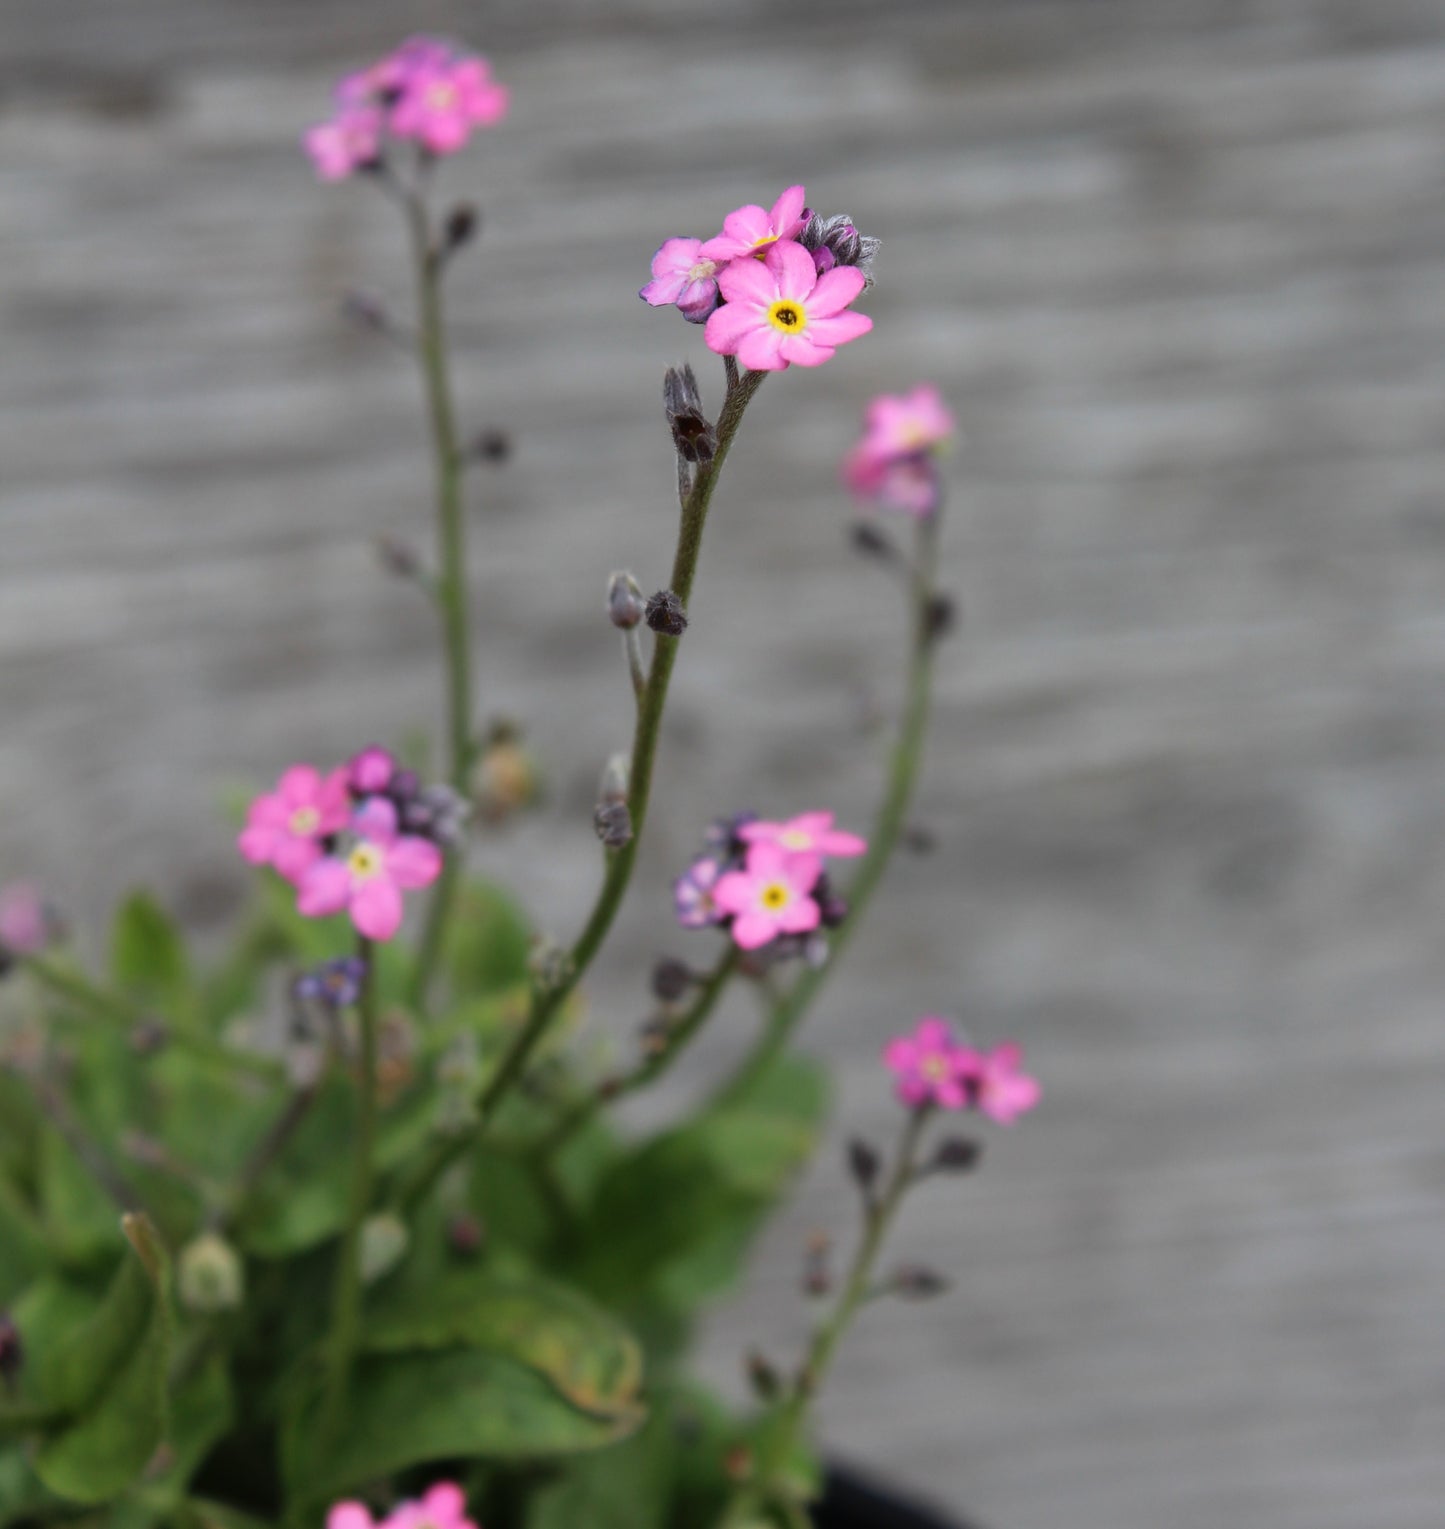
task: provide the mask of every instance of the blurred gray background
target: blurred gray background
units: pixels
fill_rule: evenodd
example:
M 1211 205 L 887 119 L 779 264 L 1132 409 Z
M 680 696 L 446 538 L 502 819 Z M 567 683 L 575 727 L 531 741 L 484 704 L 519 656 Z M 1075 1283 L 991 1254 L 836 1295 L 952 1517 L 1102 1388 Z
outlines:
M 361 0 L 7 0 L 0 12 L 0 675 L 3 874 L 43 877 L 94 941 L 108 900 L 143 879 L 206 932 L 223 925 L 247 884 L 214 808 L 222 789 L 436 720 L 433 628 L 417 597 L 376 571 L 369 543 L 381 531 L 427 536 L 424 437 L 408 362 L 338 318 L 343 287 L 407 292 L 395 217 L 365 186 L 317 187 L 295 145 L 335 77 L 417 27 L 448 28 L 489 53 L 516 93 L 513 117 L 446 172 L 450 188 L 483 204 L 485 235 L 454 280 L 466 417 L 516 433 L 515 462 L 473 482 L 480 704 L 523 719 L 554 783 L 547 809 L 486 844 L 481 860 L 517 880 L 548 928 L 570 936 L 596 884 L 588 811 L 597 767 L 629 734 L 627 686 L 599 601 L 611 567 L 662 583 L 673 539 L 672 465 L 656 399 L 663 364 L 691 356 L 718 397 L 698 332 L 636 300 L 654 246 L 793 182 L 885 239 L 871 335 L 823 369 L 772 379 L 720 489 L 679 672 L 648 848 L 617 940 L 590 981 L 593 1034 L 627 1043 L 654 953 L 703 954 L 669 926 L 667 883 L 709 814 L 744 804 L 779 814 L 822 803 L 863 827 L 874 800 L 903 627 L 888 581 L 847 554 L 835 465 L 871 392 L 936 380 L 961 417 L 945 562 L 967 620 L 943 656 L 939 721 L 917 811 L 939 848 L 900 863 L 806 1038 L 840 1066 L 837 1130 L 885 1131 L 893 1117 L 875 1049 L 920 1010 L 954 1012 L 981 1038 L 1019 1038 L 1048 1091 L 1038 1116 L 993 1140 L 980 1178 L 918 1197 L 898 1251 L 950 1270 L 957 1290 L 929 1307 L 874 1308 L 846 1352 L 822 1419 L 835 1447 L 996 1529 L 1436 1529 L 1445 1519 L 1445 1151 L 1441 1030 L 1445 659 L 1445 7 L 1437 0 L 1027 0 L 433 5 Z M 769 1235 L 747 1288 L 710 1327 L 706 1363 L 731 1388 L 745 1343 L 789 1353 L 805 1329 L 795 1276 L 807 1227 L 847 1228 L 852 1197 L 831 1147 Z M 670 1115 L 745 1043 L 755 1019 L 730 1008 L 651 1114 Z

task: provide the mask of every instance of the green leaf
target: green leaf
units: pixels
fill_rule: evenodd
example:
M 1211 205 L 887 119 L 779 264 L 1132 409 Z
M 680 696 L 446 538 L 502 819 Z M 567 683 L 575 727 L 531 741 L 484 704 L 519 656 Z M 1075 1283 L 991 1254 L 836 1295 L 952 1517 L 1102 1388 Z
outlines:
M 131 894 L 118 909 L 113 929 L 111 962 L 114 979 L 122 989 L 148 1002 L 165 1003 L 183 996 L 189 987 L 190 971 L 185 945 L 175 924 L 150 894 L 141 890 Z
M 488 882 L 474 881 L 463 885 L 452 914 L 446 948 L 446 960 L 455 991 L 470 998 L 483 997 L 527 982 L 532 931 L 530 922 L 515 901 L 502 889 Z
M 45 1269 L 48 1261 L 43 1226 L 18 1190 L 4 1175 L 0 1173 L 0 1310 L 6 1306 Z
M 171 1332 L 169 1259 L 146 1219 L 130 1216 L 124 1226 L 133 1247 L 97 1311 L 56 1349 L 48 1363 L 45 1382 L 50 1399 L 67 1409 L 69 1420 L 49 1433 L 34 1456 L 35 1471 L 48 1488 L 62 1496 L 88 1505 L 104 1502 L 129 1485 L 144 1469 L 164 1437 Z
M 596 1415 L 570 1404 L 545 1375 L 511 1358 L 477 1349 L 366 1356 L 355 1368 L 345 1426 L 333 1455 L 320 1463 L 307 1458 L 315 1431 L 316 1398 L 300 1409 L 285 1431 L 283 1468 L 293 1491 L 309 1501 L 335 1497 L 419 1462 L 459 1457 L 516 1461 L 537 1460 L 601 1447 L 627 1436 L 641 1420 L 640 1412 L 624 1417 Z
M 51 1129 L 40 1137 L 38 1155 L 38 1192 L 48 1239 L 61 1261 L 78 1268 L 112 1260 L 118 1247 L 116 1208 L 79 1159 L 70 1145 Z
M 569 1272 L 588 1291 L 637 1320 L 658 1317 L 658 1306 L 685 1312 L 731 1285 L 763 1217 L 813 1151 L 827 1096 L 819 1069 L 798 1059 L 785 1059 L 745 1097 L 643 1143 L 617 1163 L 600 1181 L 570 1252 Z
M 454 1270 L 423 1286 L 401 1289 L 380 1299 L 368 1316 L 366 1348 L 378 1352 L 463 1346 L 480 1348 L 519 1361 L 548 1379 L 566 1400 L 590 1414 L 636 1420 L 643 1359 L 637 1343 L 621 1324 L 579 1293 L 559 1284 L 533 1279 L 523 1282 L 493 1276 L 481 1270 Z
M 680 1442 L 671 1417 L 660 1409 L 636 1435 L 612 1448 L 591 1453 L 567 1462 L 557 1480 L 531 1494 L 525 1529 L 643 1529 L 663 1529 L 668 1521 L 673 1482 L 673 1461 Z

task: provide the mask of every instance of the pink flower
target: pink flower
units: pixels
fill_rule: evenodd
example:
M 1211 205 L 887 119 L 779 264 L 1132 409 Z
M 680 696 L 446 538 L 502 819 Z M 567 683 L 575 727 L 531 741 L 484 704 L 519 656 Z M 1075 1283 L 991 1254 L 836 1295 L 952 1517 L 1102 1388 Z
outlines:
M 416 140 L 435 155 L 451 154 L 464 147 L 475 127 L 493 125 L 505 116 L 509 102 L 508 89 L 491 79 L 489 63 L 479 56 L 468 56 L 451 62 L 435 63 L 411 69 L 400 88 L 400 95 L 390 113 L 389 128 L 397 137 Z
M 805 192 L 803 185 L 796 185 L 784 190 L 769 212 L 755 204 L 748 204 L 727 215 L 721 232 L 701 246 L 701 256 L 719 263 L 747 256 L 761 257 L 778 241 L 795 240 L 806 223 Z
M 948 1021 L 935 1016 L 925 1016 L 919 1020 L 912 1034 L 895 1037 L 887 1043 L 882 1054 L 883 1063 L 895 1074 L 897 1095 L 902 1102 L 914 1108 L 930 1105 L 953 1111 L 965 1109 L 971 1101 L 970 1085 L 975 1075 L 976 1054 L 956 1041 Z
M 370 1512 L 363 1504 L 353 1501 L 343 1501 L 332 1506 L 328 1513 L 326 1521 L 326 1529 L 378 1529 Z
M 47 946 L 56 932 L 56 919 L 37 888 L 27 883 L 12 883 L 0 890 L 0 946 L 7 955 L 16 956 L 37 954 Z
M 452 1483 L 438 1483 L 430 1488 L 420 1500 L 404 1502 L 395 1508 L 382 1529 L 477 1529 L 475 1523 L 466 1516 L 466 1503 L 462 1488 Z
M 713 902 L 725 913 L 735 915 L 731 930 L 735 943 L 745 951 L 759 948 L 780 934 L 804 933 L 819 927 L 822 911 L 811 895 L 820 873 L 820 859 L 814 854 L 791 854 L 775 844 L 763 842 L 750 846 L 744 867 L 721 875 L 713 891 Z
M 939 447 L 955 433 L 955 422 L 934 385 L 923 383 L 902 395 L 879 395 L 869 404 L 865 413 L 865 445 L 878 454 L 888 456 L 904 456 Z
M 323 777 L 312 765 L 296 764 L 283 773 L 274 792 L 257 797 L 248 810 L 247 824 L 238 837 L 238 848 L 246 860 L 255 865 L 271 864 L 285 879 L 298 884 L 303 874 L 322 856 L 321 839 L 345 827 L 350 811 L 345 769 L 338 769 Z
M 371 745 L 354 755 L 347 766 L 349 787 L 356 795 L 362 796 L 384 792 L 392 782 L 397 767 L 395 758 L 390 752 L 378 745 Z
M 748 843 L 772 843 L 791 853 L 812 853 L 819 856 L 851 857 L 865 853 L 868 844 L 861 836 L 833 828 L 834 813 L 816 811 L 801 814 L 783 822 L 755 819 L 741 825 L 737 831 L 739 838 Z
M 750 370 L 782 371 L 792 363 L 816 367 L 832 357 L 837 346 L 862 336 L 872 328 L 872 318 L 845 310 L 864 288 L 865 276 L 855 267 L 838 267 L 820 276 L 809 253 L 797 243 L 778 243 L 768 249 L 762 261 L 736 260 L 719 272 L 718 283 L 725 302 L 707 321 L 705 343 L 717 354 L 734 355 Z
M 432 841 L 398 833 L 396 806 L 387 798 L 372 797 L 358 809 L 351 820 L 352 841 L 345 854 L 316 859 L 299 881 L 298 911 L 309 917 L 327 916 L 347 909 L 358 932 L 371 940 L 387 941 L 396 933 L 403 916 L 402 891 L 428 886 L 441 873 L 442 853 Z
M 1020 1070 L 1022 1054 L 1019 1045 L 1007 1042 L 985 1052 L 969 1050 L 964 1053 L 970 1073 L 970 1082 L 974 1103 L 986 1115 L 997 1123 L 1008 1125 L 1037 1105 L 1041 1096 L 1041 1088 L 1037 1081 Z
M 701 241 L 690 238 L 673 238 L 665 241 L 654 256 L 651 265 L 653 280 L 640 290 L 639 296 L 654 307 L 675 304 L 688 322 L 703 323 L 718 305 L 717 261 L 700 256 Z
M 934 513 L 940 501 L 941 489 L 936 460 L 939 451 L 955 431 L 954 421 L 934 386 L 922 383 L 905 395 L 878 395 L 867 408 L 863 437 L 846 456 L 843 466 L 843 480 L 857 496 L 920 516 Z
M 440 39 L 418 35 L 407 39 L 392 52 L 368 68 L 345 77 L 337 88 L 337 97 L 344 104 L 390 104 L 418 72 L 443 68 L 455 55 L 455 49 Z
M 342 106 L 332 119 L 309 129 L 304 137 L 304 145 L 319 178 L 329 182 L 340 182 L 358 169 L 376 162 L 380 155 L 382 119 L 379 109 L 366 105 Z

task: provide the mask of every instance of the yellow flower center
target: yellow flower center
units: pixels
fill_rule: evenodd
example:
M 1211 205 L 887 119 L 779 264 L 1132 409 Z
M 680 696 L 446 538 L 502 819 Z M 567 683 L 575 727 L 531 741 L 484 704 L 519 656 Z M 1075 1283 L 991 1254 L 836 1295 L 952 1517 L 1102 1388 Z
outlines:
M 291 816 L 289 823 L 290 832 L 296 836 L 310 836 L 316 832 L 320 823 L 320 814 L 314 806 L 306 806 L 297 809 Z
M 760 901 L 763 907 L 771 911 L 776 911 L 786 906 L 790 900 L 790 890 L 785 884 L 776 882 L 765 885 L 760 895 Z
M 353 877 L 360 880 L 368 879 L 378 874 L 382 867 L 382 857 L 378 849 L 372 844 L 363 842 L 355 846 L 348 857 L 347 863 L 348 869 Z
M 792 830 L 782 834 L 779 841 L 784 848 L 795 851 L 807 849 L 811 842 L 811 836 L 805 832 L 798 830 Z
M 689 282 L 695 282 L 710 278 L 716 274 L 717 266 L 713 260 L 701 260 L 689 269 L 687 278 Z
M 787 299 L 780 299 L 772 304 L 768 312 L 768 319 L 774 327 L 785 333 L 799 333 L 807 326 L 807 315 L 800 303 Z
M 437 112 L 449 110 L 454 106 L 456 99 L 456 89 L 451 83 L 440 82 L 429 87 L 426 93 L 426 100 L 430 109 Z
M 945 1081 L 948 1077 L 949 1069 L 946 1058 L 939 1054 L 933 1054 L 924 1061 L 920 1070 L 925 1078 L 934 1083 Z

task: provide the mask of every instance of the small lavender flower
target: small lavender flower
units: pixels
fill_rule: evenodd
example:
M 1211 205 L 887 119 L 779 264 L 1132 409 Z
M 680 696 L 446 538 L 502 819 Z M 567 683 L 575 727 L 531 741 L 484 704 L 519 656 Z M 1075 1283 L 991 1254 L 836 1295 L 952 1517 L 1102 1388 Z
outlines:
M 359 956 L 349 956 L 328 961 L 296 978 L 292 986 L 293 996 L 304 1001 L 312 1001 L 331 1011 L 352 1007 L 359 1002 L 367 972 L 367 962 Z
M 453 846 L 461 841 L 470 812 L 469 804 L 459 793 L 446 784 L 435 784 L 423 788 L 413 797 L 401 804 L 400 813 L 404 831 L 427 838 L 444 847 Z
M 704 857 L 694 862 L 674 883 L 674 904 L 677 921 L 684 928 L 702 928 L 719 924 L 724 916 L 713 899 L 713 889 L 724 869 L 716 859 Z

